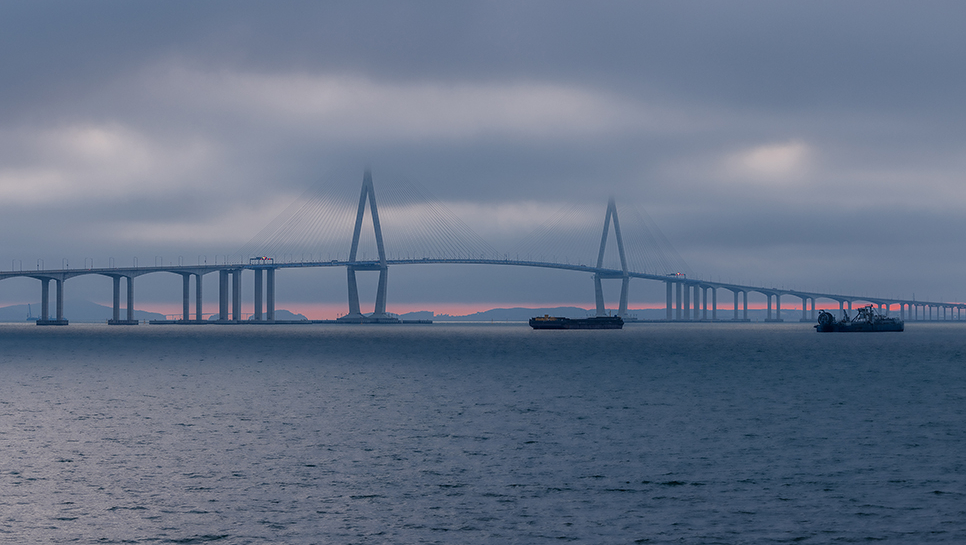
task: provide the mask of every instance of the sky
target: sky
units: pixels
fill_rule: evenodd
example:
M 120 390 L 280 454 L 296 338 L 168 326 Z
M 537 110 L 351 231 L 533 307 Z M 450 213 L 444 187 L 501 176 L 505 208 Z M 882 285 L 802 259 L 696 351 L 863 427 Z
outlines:
M 358 193 L 365 167 L 371 168 L 376 191 L 406 179 L 424 188 L 496 249 L 509 253 L 562 208 L 576 206 L 598 240 L 609 195 L 621 210 L 646 212 L 697 278 L 816 291 L 925 300 L 966 301 L 966 178 L 966 33 L 960 31 L 966 8 L 962 2 L 813 1 L 809 2 L 214 2 L 10 1 L 0 4 L 0 270 L 212 261 L 238 250 L 307 189 L 322 184 Z M 593 282 L 586 274 L 501 267 L 414 266 L 391 268 L 388 310 L 453 310 L 560 304 L 593 306 Z M 342 269 L 279 273 L 279 305 L 331 315 L 346 305 L 345 273 Z M 180 309 L 180 277 L 152 275 L 136 280 L 139 309 Z M 40 282 L 26 279 L 0 282 L 0 304 L 37 302 Z M 66 297 L 110 302 L 109 278 L 71 279 Z M 630 306 L 663 305 L 663 285 L 634 280 Z M 363 300 L 372 304 L 375 276 L 363 274 Z M 214 275 L 205 280 L 206 301 L 218 293 Z M 617 286 L 607 286 L 608 300 L 616 306 Z

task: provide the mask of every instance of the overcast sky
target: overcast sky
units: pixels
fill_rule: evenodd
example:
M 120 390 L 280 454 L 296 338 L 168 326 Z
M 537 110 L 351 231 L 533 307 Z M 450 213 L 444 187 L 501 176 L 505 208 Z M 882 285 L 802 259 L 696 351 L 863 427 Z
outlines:
M 366 164 L 372 168 L 376 189 L 404 178 L 421 184 L 502 252 L 566 205 L 581 203 L 601 226 L 608 195 L 615 195 L 619 207 L 646 209 L 697 277 L 789 288 L 950 301 L 966 301 L 966 107 L 966 4 L 959 2 L 290 2 L 8 2 L 0 7 L 0 268 L 97 264 L 209 259 L 237 250 L 313 183 L 344 183 L 357 193 Z M 592 280 L 574 273 L 458 267 L 390 270 L 389 310 L 445 310 L 456 304 L 593 304 Z M 282 303 L 345 306 L 345 276 L 342 270 L 279 276 Z M 180 278 L 138 280 L 139 303 L 180 305 Z M 0 303 L 39 300 L 39 282 L 7 280 L 0 284 Z M 68 281 L 68 296 L 109 302 L 109 279 Z M 663 286 L 632 283 L 632 305 L 663 301 Z M 215 276 L 207 277 L 206 292 L 215 296 Z

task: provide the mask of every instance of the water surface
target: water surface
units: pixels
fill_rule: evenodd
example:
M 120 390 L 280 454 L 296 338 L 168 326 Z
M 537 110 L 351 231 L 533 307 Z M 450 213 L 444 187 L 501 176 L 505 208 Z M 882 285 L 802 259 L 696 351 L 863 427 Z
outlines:
M 809 324 L 631 324 L 621 331 L 533 331 L 522 325 L 355 326 L 136 326 L 71 325 L 65 328 L 0 325 L 0 539 L 5 542 L 100 543 L 536 543 L 570 541 L 599 543 L 966 542 L 966 327 L 956 324 L 910 324 L 899 334 L 816 334 Z

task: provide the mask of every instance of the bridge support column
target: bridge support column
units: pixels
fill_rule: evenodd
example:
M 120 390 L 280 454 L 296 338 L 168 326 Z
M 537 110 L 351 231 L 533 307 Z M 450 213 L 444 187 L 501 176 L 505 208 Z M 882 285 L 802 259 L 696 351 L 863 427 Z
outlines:
M 186 273 L 182 274 L 183 280 L 183 321 L 186 322 L 190 321 L 190 280 L 191 274 Z
M 63 289 L 64 279 L 55 279 L 56 285 L 56 303 L 57 321 L 63 321 L 64 319 L 63 311 L 64 299 L 64 287 Z
M 733 291 L 734 303 L 733 312 L 734 310 L 733 320 L 738 322 L 739 318 L 739 291 Z
M 271 322 L 275 322 L 275 269 L 271 268 L 266 271 L 266 294 L 267 320 Z
M 128 276 L 127 279 L 127 322 L 134 322 L 134 276 Z
M 374 312 L 372 316 L 374 318 L 386 318 L 387 293 L 388 273 L 388 267 L 382 267 L 379 272 L 378 282 Z
M 801 297 L 802 305 L 802 317 L 800 321 L 802 322 L 806 322 L 808 321 L 807 312 L 808 298 L 803 296 Z
M 701 287 L 701 320 L 708 320 L 708 287 Z
M 196 315 L 196 319 L 199 323 L 203 321 L 203 303 L 202 292 L 203 280 L 202 282 L 203 275 L 199 273 L 195 275 L 196 279 L 196 291 L 195 295 Z
M 42 293 L 41 296 L 42 300 L 41 307 L 41 321 L 49 321 L 49 286 L 50 278 L 41 278 L 41 289 Z
M 683 284 L 680 282 L 675 282 L 676 298 L 676 319 L 681 321 L 682 317 L 682 288 Z
M 622 279 L 622 283 L 618 313 L 622 318 L 626 318 L 627 312 L 629 293 L 629 289 L 630 277 L 625 275 Z
M 228 286 L 229 280 L 228 276 L 229 272 L 226 270 L 219 270 L 219 321 L 228 321 Z
M 717 321 L 717 288 L 711 288 L 712 296 L 712 321 Z
M 684 315 L 684 320 L 691 321 L 691 305 L 690 300 L 691 290 L 691 286 L 685 284 L 683 287 L 683 293 L 684 299 L 683 303 Z
M 844 317 L 844 302 L 840 300 L 839 303 L 839 314 L 838 318 L 841 319 Z
M 767 304 L 767 306 L 766 321 L 772 321 L 772 295 L 770 294 L 766 294 Z
M 263 296 L 262 292 L 263 288 L 262 271 L 261 269 L 254 269 L 254 321 L 262 321 L 262 310 Z
M 749 320 L 748 313 L 748 300 L 747 291 L 742 291 L 743 297 L 743 320 L 747 321 Z
M 595 297 L 596 313 L 597 316 L 606 316 L 605 304 L 603 294 L 601 278 L 596 273 L 594 276 Z
M 112 318 L 114 322 L 120 321 L 120 289 L 121 277 L 117 276 L 112 277 L 113 283 L 113 297 Z
M 672 303 L 673 295 L 673 289 L 672 282 L 666 280 L 666 320 L 671 321 L 673 316 L 672 311 L 673 301 Z
M 231 270 L 232 282 L 232 320 L 236 322 L 241 321 L 241 270 Z
M 701 286 L 695 285 L 694 288 L 694 299 L 693 318 L 696 322 L 701 320 L 701 315 L 702 295 L 703 291 Z
M 775 294 L 776 304 L 776 314 L 775 321 L 780 322 L 782 321 L 781 314 L 781 294 L 777 293 Z
M 108 324 L 113 325 L 137 325 L 138 323 L 133 317 L 133 277 L 127 276 L 123 276 L 127 283 L 127 302 L 126 319 L 121 319 L 120 310 L 121 288 L 120 288 L 122 276 L 112 276 L 113 284 L 113 295 L 112 318 L 108 320 Z
M 349 311 L 345 318 L 350 318 L 348 317 L 362 319 L 362 315 L 359 300 L 359 294 L 355 271 L 351 266 L 347 268 L 348 299 Z

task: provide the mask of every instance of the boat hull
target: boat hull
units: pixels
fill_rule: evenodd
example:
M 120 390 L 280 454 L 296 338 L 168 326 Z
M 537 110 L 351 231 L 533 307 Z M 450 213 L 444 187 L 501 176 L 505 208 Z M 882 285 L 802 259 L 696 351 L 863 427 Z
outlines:
M 879 323 L 853 323 L 847 324 L 837 323 L 829 325 L 816 325 L 815 327 L 818 332 L 899 332 L 904 331 L 904 322 Z
M 537 317 L 529 319 L 529 325 L 534 329 L 622 329 L 623 325 L 623 320 L 619 317 L 614 317 L 605 316 L 601 317 L 594 317 L 582 319 L 572 319 L 560 317 Z

